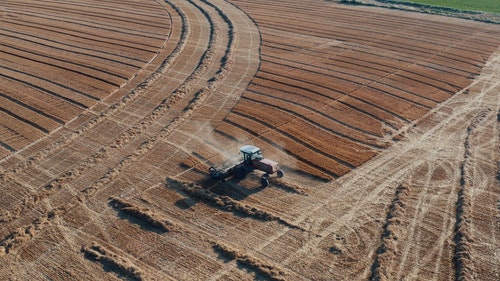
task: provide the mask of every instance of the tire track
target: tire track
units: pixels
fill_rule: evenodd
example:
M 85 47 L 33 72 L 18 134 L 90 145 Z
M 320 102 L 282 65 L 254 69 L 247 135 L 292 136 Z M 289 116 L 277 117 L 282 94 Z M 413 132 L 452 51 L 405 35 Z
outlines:
M 400 218 L 399 237 L 395 243 L 400 248 L 396 253 L 392 263 L 385 264 L 383 270 L 392 279 L 402 279 L 411 276 L 417 276 L 427 279 L 435 278 L 440 279 L 435 275 L 444 271 L 441 267 L 450 268 L 452 263 L 446 264 L 447 258 L 442 255 L 451 253 L 451 248 L 448 244 L 449 238 L 452 234 L 452 223 L 450 217 L 454 210 L 454 200 L 455 192 L 448 187 L 453 184 L 454 172 L 449 170 L 445 177 L 448 181 L 442 182 L 434 180 L 435 172 L 447 163 L 453 164 L 452 160 L 442 161 L 452 155 L 456 145 L 449 135 L 445 136 L 441 134 L 429 141 L 429 147 L 435 147 L 435 152 L 423 158 L 420 167 L 409 175 L 414 193 L 412 200 L 406 203 L 406 216 Z M 430 240 L 434 241 L 435 246 L 425 251 L 414 245 L 420 245 Z M 434 271 L 427 269 L 427 265 L 435 263 Z M 442 225 L 437 224 L 442 219 Z M 460 121 L 455 124 L 461 126 Z M 441 144 L 449 143 L 445 146 Z M 435 212 L 438 207 L 439 211 Z
M 449 190 L 449 185 L 454 186 L 453 182 L 446 184 L 433 181 L 429 178 L 425 184 L 425 191 L 420 197 L 418 205 L 414 210 L 419 211 L 418 218 L 413 219 L 410 233 L 405 240 L 398 242 L 406 245 L 402 251 L 400 260 L 395 279 L 400 279 L 405 276 L 418 276 L 436 280 L 440 279 L 439 274 L 453 266 L 451 264 L 446 265 L 447 261 L 451 261 L 451 256 L 448 259 L 442 255 L 452 255 L 452 247 L 450 241 L 453 236 L 453 229 L 454 223 L 452 218 L 456 211 L 456 203 L 457 193 L 453 190 Z M 453 148 L 461 137 L 463 130 L 468 130 L 464 127 L 463 120 L 458 119 L 452 123 L 448 123 L 448 130 L 435 136 L 436 140 L 432 141 L 434 147 L 440 147 L 440 149 L 428 159 L 428 162 L 435 163 L 436 159 L 450 158 L 450 165 L 460 167 L 460 158 L 462 158 L 456 148 Z M 434 239 L 435 245 L 431 250 L 423 251 L 422 249 L 412 247 L 412 245 L 426 243 L 425 240 Z M 455 174 L 451 171 L 445 176 L 458 183 L 458 172 Z M 441 229 L 429 222 L 437 222 L 436 217 L 442 218 L 442 222 Z M 435 172 L 435 164 L 432 165 L 427 173 L 429 175 Z M 424 269 L 426 266 L 435 263 L 434 270 Z M 478 116 L 483 116 L 484 113 L 490 111 L 489 109 L 481 110 Z M 438 237 L 437 239 L 426 237 L 430 233 Z M 477 108 L 484 108 L 481 101 L 477 104 Z M 432 199 L 438 194 L 442 199 Z M 479 109 L 471 108 L 471 114 Z M 436 194 L 435 189 L 439 190 L 443 189 L 445 193 L 441 191 Z M 431 194 L 427 191 L 429 186 L 436 187 L 429 190 Z M 441 144 L 452 141 L 445 147 Z M 440 231 L 437 235 L 435 228 Z M 416 173 L 415 180 L 419 177 Z M 430 216 L 430 220 L 425 218 Z M 466 116 L 464 119 L 468 121 Z M 414 228 L 418 225 L 418 229 Z

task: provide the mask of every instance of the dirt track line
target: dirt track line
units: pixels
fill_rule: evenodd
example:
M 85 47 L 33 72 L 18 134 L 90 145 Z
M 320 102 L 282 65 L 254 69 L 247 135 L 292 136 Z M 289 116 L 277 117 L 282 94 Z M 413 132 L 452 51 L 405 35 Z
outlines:
M 7 150 L 11 153 L 15 152 L 16 150 L 12 147 L 5 143 L 0 141 L 0 146 L 1 146 Z M 3 169 L 1 172 L 3 173 Z
M 176 219 L 172 222 L 179 227 L 174 230 L 177 232 L 181 232 L 183 236 L 196 237 L 191 239 L 195 239 L 199 245 L 200 243 L 207 243 L 210 241 L 218 241 L 220 237 L 212 233 L 200 228 L 192 229 L 189 222 L 178 220 Z M 155 246 L 141 241 L 138 237 L 124 233 L 127 240 L 141 245 L 144 249 L 142 254 L 138 256 L 126 253 L 121 253 L 119 255 L 132 261 L 140 261 L 147 260 L 145 257 L 149 251 L 153 250 Z M 110 238 L 104 241 L 103 239 L 92 236 L 82 230 L 89 222 L 85 222 L 84 225 L 74 229 L 83 237 L 88 236 L 87 240 L 96 241 L 102 245 L 110 244 L 110 247 L 117 247 L 108 241 L 114 240 Z M 184 249 L 200 256 L 207 260 L 213 261 L 218 259 L 196 247 L 194 247 L 188 243 L 179 246 Z M 175 280 L 169 272 L 169 268 L 150 268 L 151 265 L 147 264 L 143 267 L 144 263 L 141 264 L 141 269 L 148 269 L 147 272 L 159 271 L 167 275 L 160 278 L 162 279 Z M 157 238 L 159 243 L 163 245 L 171 245 L 172 242 L 170 236 L 166 235 L 159 235 Z M 159 209 L 163 211 L 159 212 L 164 216 L 165 212 L 162 205 L 158 205 L 152 202 L 147 203 L 152 205 L 152 209 L 158 210 Z M 165 182 L 161 182 L 147 189 L 156 188 L 165 188 Z M 94 218 L 99 218 L 104 215 L 101 213 L 96 213 L 89 209 L 89 211 L 95 213 L 91 216 Z M 224 268 L 231 268 L 231 265 L 225 263 L 220 265 Z M 262 263 L 264 269 L 267 262 L 266 262 Z M 250 254 L 248 257 L 253 258 Z
M 399 88 L 387 82 L 381 82 L 385 79 L 402 71 L 403 68 L 413 64 L 408 62 L 408 65 L 405 65 L 399 68 L 395 68 L 392 72 L 388 72 L 375 79 L 370 80 L 364 84 L 358 84 L 355 86 L 351 87 L 352 89 L 348 91 L 343 91 L 341 92 L 337 89 L 331 89 L 334 91 L 339 92 L 342 96 L 336 99 L 348 97 L 354 97 L 355 93 L 365 88 L 369 88 L 373 89 L 378 90 L 376 85 L 379 84 L 396 90 L 401 93 L 406 94 L 409 98 L 401 94 L 397 95 L 386 91 L 382 91 L 386 94 L 413 104 L 419 106 L 430 109 L 433 107 L 411 99 L 410 97 L 414 97 L 424 100 L 430 101 L 434 103 L 436 102 L 424 96 L 407 90 L 403 88 Z M 278 63 L 267 60 L 266 63 L 288 68 L 293 68 L 287 73 L 302 71 L 302 69 L 297 67 L 292 67 L 288 65 Z M 290 75 L 289 77 L 299 78 L 301 76 L 295 75 Z M 347 50 L 341 54 L 344 54 L 352 50 Z M 322 86 L 329 89 L 331 87 Z
M 465 108 L 467 108 L 474 110 L 474 109 L 470 107 L 473 105 L 477 105 L 477 107 L 481 108 L 481 104 L 474 102 L 476 101 L 471 101 L 470 103 L 469 101 L 469 106 Z M 493 89 L 491 86 L 488 90 L 484 86 L 483 88 L 480 95 L 485 95 Z M 443 224 L 443 229 L 448 228 L 448 229 L 452 226 L 448 223 L 444 219 Z M 447 133 L 444 131 L 441 133 L 442 137 L 440 138 L 449 138 L 449 135 L 442 135 Z M 451 192 L 450 191 L 450 196 L 448 196 L 448 202 L 450 203 L 452 198 L 450 197 L 455 193 Z M 487 80 L 489 80 L 490 75 L 486 75 L 482 81 Z M 462 122 L 464 122 L 459 119 L 457 119 L 455 124 L 458 124 Z M 480 115 L 484 113 L 485 112 L 489 111 L 489 109 L 484 110 L 480 112 Z M 440 239 L 443 242 L 445 238 L 442 235 Z M 440 251 L 439 251 L 442 255 L 442 247 L 440 247 Z M 436 269 L 436 275 L 438 272 L 437 267 Z M 447 223 L 448 227 L 444 227 Z M 451 125 L 447 122 L 448 126 L 450 126 Z M 439 263 L 435 265 L 438 267 Z M 460 111 L 459 113 L 460 113 L 464 111 Z M 494 59 L 491 63 L 493 63 Z M 466 116 L 466 114 L 463 115 Z
M 269 128 L 270 128 L 270 131 L 274 131 L 279 133 L 285 137 L 290 139 L 296 143 L 318 154 L 334 160 L 335 161 L 349 169 L 353 169 L 355 167 L 354 164 L 348 162 L 348 159 L 341 159 L 342 155 L 335 155 L 331 152 L 322 150 L 317 148 L 298 137 L 280 128 L 283 127 L 296 118 L 300 117 L 294 114 L 293 119 L 282 124 L 278 124 L 274 126 L 266 121 L 258 118 L 258 114 L 255 114 L 255 116 L 241 112 L 234 112 L 232 113 L 256 122 Z M 302 157 L 298 154 L 293 155 L 298 159 Z M 259 135 L 263 137 L 267 131 Z M 240 125 L 241 128 L 245 126 Z M 308 164 L 314 164 L 312 162 Z M 257 102 L 259 101 L 251 100 Z M 232 125 L 237 125 L 236 123 Z
M 183 221 L 180 228 L 183 233 L 189 233 L 189 237 L 194 234 L 204 241 L 209 241 L 215 251 L 222 255 L 228 255 L 229 259 L 233 254 L 239 266 L 248 267 L 260 274 L 267 276 L 273 280 L 282 280 L 283 275 L 285 274 L 283 270 L 269 261 L 260 259 L 251 254 L 242 252 L 241 250 L 237 250 L 224 244 L 220 244 L 220 237 L 200 228 L 191 229 L 189 222 Z M 172 188 L 180 189 L 176 191 L 186 196 L 183 191 L 198 193 L 196 196 L 206 196 L 213 197 L 216 201 L 232 204 L 223 197 L 213 194 L 207 190 L 188 182 L 184 182 L 169 178 L 166 185 L 172 184 Z M 233 206 L 236 212 L 243 211 L 243 214 L 249 211 L 250 217 L 254 211 L 256 213 L 266 214 L 261 211 L 250 206 L 241 204 L 234 200 Z M 211 274 L 211 280 L 217 280 L 229 272 L 234 269 L 233 265 L 224 262 L 221 269 L 217 273 Z M 213 258 L 197 248 L 192 248 L 183 244 L 184 247 L 189 247 L 189 249 L 202 255 L 209 259 Z M 152 188 L 165 188 L 165 182 L 154 185 L 143 192 L 143 193 Z M 148 202 L 157 208 L 162 209 L 164 207 L 154 203 Z M 273 220 L 271 215 L 271 220 Z
M 110 243 L 113 239 L 109 237 L 97 237 L 82 230 L 82 228 L 93 222 L 93 220 L 98 220 L 102 222 L 102 213 L 98 213 L 88 208 L 86 210 L 93 213 L 92 220 L 85 222 L 81 227 L 75 228 L 68 225 L 62 221 L 52 226 L 58 228 L 65 239 L 59 243 L 54 245 L 46 251 L 38 256 L 34 262 L 44 264 L 49 259 L 54 259 L 47 256 L 54 252 L 60 251 L 61 248 L 70 248 L 76 251 L 80 251 L 83 255 L 87 255 L 85 248 L 89 249 L 93 246 L 98 246 L 104 251 L 97 251 L 103 254 L 108 253 L 109 263 L 117 262 L 117 265 L 136 265 L 129 268 L 132 272 L 134 268 L 140 271 L 145 280 L 157 280 L 149 275 L 159 269 L 144 262 L 142 258 L 128 253 Z M 126 239 L 144 247 L 148 246 L 142 241 L 136 240 L 138 239 L 125 233 Z M 91 255 L 85 257 L 92 261 L 106 263 L 106 261 Z M 174 280 L 174 279 L 163 276 L 161 280 Z M 111 271 L 119 274 L 121 271 L 115 271 L 111 267 Z M 104 225 L 103 223 L 96 223 L 96 226 Z M 106 234 L 104 230 L 100 229 L 101 233 Z M 103 273 L 108 271 L 103 269 Z M 95 248 L 93 250 L 99 250 Z M 85 264 L 80 265 L 85 266 Z
M 358 201 L 352 204 L 353 208 L 349 209 L 347 213 L 336 217 L 336 221 L 327 226 L 295 252 L 290 254 L 283 264 L 289 264 L 304 255 L 311 255 L 318 252 L 320 248 L 318 246 L 322 240 L 330 234 L 335 233 L 342 227 L 346 227 L 349 229 L 355 229 L 361 222 L 353 218 L 357 215 L 364 214 L 362 210 L 369 207 L 376 198 L 383 196 L 396 186 L 402 184 L 401 179 L 408 171 L 412 171 L 419 164 L 415 163 L 408 163 L 401 165 L 397 165 L 402 169 L 395 172 L 387 173 L 390 176 L 375 183 L 371 181 L 366 177 L 358 179 L 359 182 L 352 184 L 341 183 L 341 186 L 336 186 L 333 188 L 345 190 L 352 186 L 364 187 L 362 192 L 358 189 L 351 189 L 361 193 L 356 195 L 351 191 L 347 191 L 345 197 L 361 198 Z M 321 210 L 324 206 L 332 204 L 333 199 L 330 199 L 313 207 L 310 212 L 305 212 L 292 222 L 295 225 L 299 225 L 309 217 L 314 217 L 309 214 Z M 329 184 L 325 184 L 324 190 L 328 189 Z M 273 237 L 273 240 L 280 238 L 282 236 Z M 351 175 L 352 172 L 346 175 Z M 374 186 L 374 189 L 369 189 Z
M 278 143 L 267 137 L 265 135 L 273 131 L 275 127 L 269 127 L 264 131 L 260 133 L 256 131 L 251 128 L 245 127 L 238 123 L 229 120 L 223 121 L 243 130 L 252 136 L 249 140 L 255 139 L 259 139 L 274 147 L 279 149 L 282 147 Z M 340 176 L 333 171 L 329 170 L 326 168 L 316 164 L 312 161 L 294 152 L 288 148 L 283 150 L 288 154 L 291 155 L 296 159 L 299 160 L 309 166 L 310 166 L 324 174 L 324 176 L 316 175 L 317 177 L 321 177 L 322 179 L 326 179 L 330 180 L 334 178 L 338 178 Z M 252 117 L 248 118 L 246 115 L 234 112 L 231 112 L 235 115 L 240 116 L 253 121 Z M 344 167 L 340 162 L 339 165 Z M 298 145 L 302 145 L 299 142 Z
M 421 167 L 427 169 L 424 182 L 413 187 L 413 190 L 418 190 L 415 195 L 419 198 L 415 200 L 413 207 L 411 201 L 407 202 L 408 207 L 414 208 L 414 212 L 401 219 L 403 222 L 406 217 L 406 224 L 401 228 L 408 227 L 402 230 L 401 236 L 394 242 L 402 246 L 398 255 L 398 264 L 392 263 L 386 265 L 384 271 L 395 279 L 401 279 L 404 268 L 408 263 L 412 264 L 413 268 L 420 268 L 419 265 L 424 264 L 434 255 L 436 251 L 440 252 L 441 257 L 443 248 L 438 246 L 446 240 L 451 232 L 445 227 L 450 225 L 446 216 L 443 222 L 441 234 L 439 237 L 439 241 L 434 248 L 426 251 L 426 255 L 421 258 L 418 248 L 416 250 L 411 246 L 420 241 L 422 233 L 421 228 L 426 224 L 425 220 L 425 216 L 429 214 L 429 207 L 425 204 L 433 204 L 432 194 L 428 193 L 432 191 L 432 174 L 437 164 L 436 159 L 441 156 L 433 154 L 426 157 Z M 415 181 L 420 182 L 421 175 L 418 173 L 408 175 L 412 178 L 407 180 L 411 182 Z M 431 141 L 436 144 L 446 143 L 444 135 L 436 136 L 436 140 Z M 453 192 L 450 192 L 447 202 L 448 210 L 453 201 Z M 407 261 L 411 254 L 411 261 Z M 439 266 L 440 262 L 435 262 Z M 445 229 L 449 232 L 446 233 Z
M 183 112 L 187 115 L 185 116 L 189 116 L 190 112 L 189 110 L 191 110 L 189 108 L 185 111 Z M 203 99 L 199 99 L 194 101 L 196 104 L 197 100 L 199 102 Z M 195 108 L 190 108 L 193 109 Z M 70 207 L 69 205 L 68 207 Z
M 428 249 L 423 253 L 417 248 L 413 248 L 412 245 L 422 242 L 422 233 L 425 231 L 433 232 L 431 228 L 425 228 L 426 222 L 426 215 L 430 215 L 434 206 L 433 194 L 431 194 L 434 188 L 440 188 L 432 185 L 431 179 L 436 165 L 436 159 L 428 159 L 427 171 L 424 184 L 421 191 L 416 194 L 418 198 L 414 206 L 407 204 L 414 209 L 413 214 L 406 215 L 406 224 L 408 224 L 407 233 L 403 232 L 403 237 L 400 237 L 398 244 L 403 245 L 398 256 L 398 263 L 394 263 L 387 270 L 391 270 L 395 279 L 401 279 L 405 276 L 418 276 L 422 267 L 428 267 L 427 263 L 435 263 L 434 280 L 439 280 L 438 274 L 444 249 L 445 241 L 448 241 L 452 233 L 452 223 L 447 215 L 453 212 L 455 194 L 451 189 L 448 193 L 446 201 L 446 206 L 443 210 L 443 221 L 440 230 L 439 238 L 435 242 L 435 247 Z M 410 274 L 404 271 L 408 266 L 413 267 Z M 419 175 L 417 174 L 411 175 L 413 181 Z M 416 186 L 413 190 L 420 190 L 420 186 Z M 433 256 L 437 254 L 437 259 Z M 446 189 L 445 185 L 442 189 Z M 427 204 L 431 204 L 430 208 Z
M 37 55 L 30 57 L 24 54 L 27 52 L 23 52 L 23 54 L 20 54 L 15 51 L 10 50 L 8 51 L 4 50 L 0 50 L 1 53 L 9 55 L 17 58 L 26 60 L 44 65 L 50 66 L 65 71 L 70 72 L 95 80 L 95 82 L 101 82 L 108 85 L 116 87 L 120 87 L 120 84 L 117 82 L 98 77 L 97 75 L 93 75 L 87 72 L 82 71 L 84 70 L 73 69 L 68 66 L 64 66 L 64 64 L 56 61 L 58 60 L 50 57 L 43 56 L 40 58 L 33 58 Z M 55 60 L 55 62 L 49 62 Z
M 163 19 L 162 15 L 158 13 L 155 9 L 155 7 L 150 6 L 141 5 L 141 3 L 132 2 L 128 2 L 126 6 L 131 8 L 128 10 L 120 9 L 120 7 L 117 8 L 115 3 L 121 3 L 121 1 L 117 1 L 111 2 L 113 1 L 99 2 L 95 1 L 94 3 L 83 3 L 79 1 L 46 1 L 51 2 L 57 5 L 60 3 L 71 3 L 71 5 L 85 7 L 98 8 L 101 10 L 106 10 L 123 13 L 124 12 L 129 13 L 132 15 L 136 15 L 140 17 L 145 16 L 149 16 L 152 18 L 156 18 Z M 160 5 L 163 0 L 152 0 Z
M 53 91 L 47 89 L 41 86 L 39 86 L 34 83 L 24 80 L 8 75 L 7 75 L 0 73 L 0 77 L 3 77 L 4 79 L 16 82 L 28 88 L 34 89 L 36 91 L 46 94 L 50 96 L 59 98 L 80 108 L 85 109 L 89 107 L 81 101 L 77 101 L 74 97 L 72 98 L 66 96 Z M 83 96 L 94 101 L 95 101 L 99 100 L 95 97 L 90 95 L 85 94 L 81 95 Z M 80 93 L 76 92 L 78 96 Z M 0 161 L 2 161 L 5 159 L 1 159 Z
M 73 169 L 74 172 L 71 171 L 64 173 L 70 177 L 73 175 L 78 175 L 82 173 L 92 166 L 97 162 L 104 159 L 116 149 L 117 149 L 129 142 L 142 131 L 146 130 L 147 127 L 154 123 L 154 119 L 155 121 L 161 113 L 171 106 L 172 100 L 177 100 L 174 98 L 168 98 L 163 101 L 165 102 L 158 106 L 147 116 L 139 122 L 139 124 L 132 127 L 124 133 L 117 139 L 106 147 L 104 147 L 85 161 L 81 162 L 75 167 Z M 58 184 L 56 183 L 61 181 L 56 178 L 49 183 L 48 186 L 53 187 Z M 161 70 L 166 70 L 169 64 L 163 63 Z M 158 79 L 150 80 L 150 84 Z M 152 75 L 158 75 L 158 71 Z M 172 61 L 173 59 L 167 60 L 166 62 Z M 181 50 L 183 48 L 177 48 L 177 50 Z M 182 39 L 181 37 L 181 43 L 184 43 Z
M 82 108 L 88 108 L 89 106 L 81 102 L 69 97 L 64 96 L 63 93 L 56 93 L 42 87 L 42 85 L 38 85 L 34 83 L 36 81 L 43 82 L 41 83 L 57 87 L 83 97 L 90 99 L 94 104 L 98 99 L 98 98 L 74 88 L 65 85 L 48 79 L 38 75 L 26 72 L 21 70 L 17 70 L 4 65 L 0 68 L 8 73 L 14 73 L 9 75 L 5 74 L 1 75 L 7 79 L 10 79 L 26 85 L 33 88 L 44 92 L 49 95 L 53 95 L 61 99 L 62 99 Z M 20 75 L 21 77 L 17 78 L 13 76 L 17 76 Z M 22 77 L 26 77 L 25 79 L 19 79 Z M 32 82 L 26 81 L 28 80 L 34 80 Z
M 96 72 L 95 79 L 101 79 L 104 81 L 108 81 L 108 83 L 112 83 L 111 79 L 112 80 L 121 79 L 127 79 L 128 77 L 124 75 L 118 73 L 114 73 L 103 68 L 99 68 L 98 66 L 93 66 L 86 64 L 77 62 L 67 59 L 63 56 L 59 55 L 50 55 L 42 52 L 36 51 L 32 51 L 26 48 L 19 47 L 14 45 L 0 43 L 0 46 L 10 49 L 9 54 L 11 54 L 14 50 L 16 56 L 21 56 L 16 53 L 20 51 L 23 55 L 22 57 L 30 60 L 37 61 L 37 62 L 41 60 L 54 61 L 53 65 L 60 66 L 60 64 L 65 64 L 72 67 L 72 69 L 77 69 L 75 68 L 86 70 L 85 74 L 86 73 L 91 72 Z M 101 76 L 109 76 L 107 80 L 96 76 Z M 27 56 L 36 57 L 38 60 L 31 59 Z M 137 66 L 134 67 L 137 68 Z
M 443 85 L 446 85 L 456 90 L 458 87 L 450 81 L 440 81 L 439 78 L 425 73 L 421 73 L 410 69 L 405 70 L 406 75 L 401 75 L 401 76 L 418 82 L 419 80 L 410 76 L 413 75 L 427 79 Z M 376 72 L 385 71 L 382 69 L 378 69 L 375 67 L 368 67 L 364 65 L 357 62 L 347 62 L 347 63 L 352 65 L 356 65 L 365 69 L 375 70 Z M 322 62 L 318 68 L 323 69 L 329 69 L 323 66 L 332 66 L 336 68 L 341 68 L 338 64 L 332 62 L 326 61 L 327 62 Z M 363 78 L 363 74 L 373 75 L 373 72 L 360 70 L 360 74 L 354 75 L 354 77 Z M 432 83 L 426 82 L 419 82 L 430 86 L 434 86 Z M 310 57 L 314 57 L 314 55 L 308 54 L 305 52 L 300 53 Z M 437 88 L 445 90 L 445 91 L 449 89 L 442 86 L 438 87 Z M 341 61 L 345 62 L 347 61 L 340 59 L 336 58 L 335 62 Z M 347 75 L 352 75 L 348 72 L 339 70 L 343 73 Z M 295 60 L 294 63 L 303 64 L 299 61 Z M 376 65 L 380 65 L 384 66 L 383 64 L 377 63 L 373 63 Z M 362 61 L 362 57 L 358 59 Z M 416 65 L 421 65 L 417 63 Z
M 404 251 L 403 254 L 403 262 L 401 263 L 400 264 L 400 268 L 399 270 L 403 270 L 401 269 L 404 263 L 405 257 L 408 253 L 408 246 L 407 246 Z M 428 259 L 423 259 L 420 257 L 417 256 L 414 258 L 420 262 L 428 261 Z M 459 119 L 456 119 L 456 123 L 454 124 L 457 124 L 463 122 Z M 443 222 L 443 229 L 445 229 L 446 221 L 445 219 Z M 428 255 L 430 259 L 430 255 L 435 251 L 431 251 L 426 254 Z M 440 240 L 443 241 L 444 241 L 445 238 L 442 234 Z M 451 197 L 449 195 L 448 203 L 452 202 L 450 200 Z M 440 246 L 440 251 L 438 252 L 442 253 L 442 249 Z M 440 141 L 436 141 L 436 143 L 443 143 Z M 450 126 L 449 122 L 448 124 L 447 122 L 448 126 Z M 442 138 L 446 137 L 444 136 L 440 137 Z M 453 195 L 453 193 L 450 193 L 450 195 Z M 437 266 L 440 264 L 438 263 L 436 266 Z M 436 272 L 438 272 L 437 270 L 436 268 Z M 450 137 L 448 136 L 447 136 L 448 138 Z M 399 271 L 400 274 L 401 271 Z M 438 244 L 441 245 L 443 244 Z
M 398 122 L 406 124 L 410 122 L 410 121 L 394 112 L 390 111 L 390 109 L 385 108 L 368 101 L 355 96 L 351 96 L 352 99 L 362 103 L 366 104 L 391 116 L 398 120 Z M 257 76 L 259 78 L 266 81 L 270 81 L 290 87 L 298 89 L 307 91 L 316 95 L 326 98 L 330 98 L 329 96 L 313 89 L 301 86 L 290 84 L 284 81 L 274 80 L 267 77 L 261 75 L 266 72 L 262 69 Z M 348 106 L 360 112 L 379 120 L 382 123 L 392 128 L 392 129 L 397 130 L 396 126 L 390 122 L 379 118 L 376 116 L 371 114 L 366 111 L 361 109 L 356 106 L 352 105 L 346 101 L 336 99 L 336 101 L 343 105 Z M 268 75 L 272 75 L 275 77 L 288 78 L 278 74 L 268 72 L 267 71 Z M 326 90 L 331 91 L 336 91 L 330 88 L 325 88 Z M 278 89 L 279 88 L 267 86 L 266 87 L 274 89 Z M 261 84 L 254 84 L 259 86 Z

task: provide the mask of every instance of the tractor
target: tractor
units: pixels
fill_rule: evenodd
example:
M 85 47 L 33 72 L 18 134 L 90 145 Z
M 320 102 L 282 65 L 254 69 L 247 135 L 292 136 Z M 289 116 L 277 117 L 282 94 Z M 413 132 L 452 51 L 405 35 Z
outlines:
M 244 179 L 248 173 L 257 170 L 264 172 L 265 174 L 261 176 L 261 185 L 266 188 L 269 184 L 269 179 L 271 175 L 275 175 L 280 178 L 284 175 L 283 171 L 279 169 L 279 165 L 277 162 L 263 158 L 261 150 L 257 147 L 250 145 L 245 145 L 240 148 L 241 162 L 233 166 L 226 169 L 219 170 L 213 167 L 208 168 L 210 175 L 213 179 L 218 180 L 225 181 L 226 178 L 232 177 L 238 180 Z

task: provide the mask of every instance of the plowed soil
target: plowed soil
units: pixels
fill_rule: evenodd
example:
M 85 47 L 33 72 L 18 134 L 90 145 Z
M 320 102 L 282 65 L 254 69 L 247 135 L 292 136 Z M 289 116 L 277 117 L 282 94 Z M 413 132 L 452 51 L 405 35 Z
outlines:
M 0 2 L 0 260 L 0 280 L 423 280 L 496 280 L 500 278 L 500 167 L 500 25 L 372 7 L 342 5 L 335 1 L 159 0 L 122 1 L 24 0 Z M 226 167 L 238 162 L 238 149 L 245 143 L 259 146 L 266 157 L 280 162 L 285 178 L 271 177 L 269 187 L 261 188 L 258 170 L 242 180 L 214 181 L 207 176 L 209 166 Z

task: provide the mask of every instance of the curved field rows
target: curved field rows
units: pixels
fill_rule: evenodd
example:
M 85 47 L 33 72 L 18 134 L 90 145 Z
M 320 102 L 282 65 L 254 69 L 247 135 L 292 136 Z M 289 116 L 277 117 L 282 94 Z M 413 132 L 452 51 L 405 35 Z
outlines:
M 103 279 L 109 266 L 113 267 L 108 277 L 123 276 L 147 279 L 150 274 L 161 279 L 180 278 L 186 273 L 173 271 L 156 262 L 176 252 L 161 251 L 155 254 L 150 251 L 170 247 L 171 238 L 165 237 L 150 247 L 130 247 L 131 243 L 145 243 L 149 240 L 133 238 L 137 224 L 148 233 L 151 229 L 136 222 L 144 218 L 165 218 L 170 216 L 156 208 L 152 211 L 131 200 L 127 200 L 135 211 L 133 216 L 116 209 L 110 195 L 125 192 L 131 195 L 149 188 L 151 183 L 165 180 L 159 169 L 180 168 L 171 165 L 172 158 L 184 155 L 171 141 L 178 140 L 175 132 L 184 129 L 198 119 L 206 121 L 207 112 L 212 116 L 210 122 L 220 122 L 236 102 L 258 68 L 259 33 L 249 18 L 235 7 L 224 2 L 218 3 L 227 7 L 223 10 L 208 1 L 172 1 L 164 5 L 172 20 L 172 33 L 164 49 L 133 81 L 143 79 L 141 83 L 129 83 L 62 128 L 2 162 L 1 180 L 5 197 L 2 203 L 0 244 L 2 260 L 6 262 L 0 275 L 7 276 L 13 272 L 24 278 L 80 278 L 91 275 L 93 279 Z M 203 262 L 201 258 L 207 256 L 194 254 L 184 267 L 193 273 L 190 261 L 200 265 L 200 273 L 217 264 L 217 260 Z M 148 252 L 151 260 L 140 262 L 135 256 L 139 249 Z M 88 215 L 101 213 L 110 219 L 99 218 L 81 219 Z M 123 183 L 130 183 L 128 192 L 123 189 Z M 179 247 L 179 251 L 188 253 L 190 248 Z M 63 274 L 60 270 L 60 265 L 69 268 Z M 117 232 L 116 227 L 130 229 Z M 17 255 L 23 262 L 12 260 Z M 19 192 L 19 186 L 25 186 L 23 192 Z M 82 268 L 75 267 L 75 264 L 84 264 Z M 153 230 L 151 240 L 157 234 Z M 130 218 L 126 222 L 120 218 Z M 234 60 L 242 61 L 235 65 Z
M 1 118 L 1 125 L 8 128 L 8 133 L 0 135 L 0 147 L 13 153 L 53 131 L 71 120 L 81 113 L 125 85 L 154 59 L 165 45 L 170 35 L 171 22 L 170 15 L 161 1 L 82 1 L 1 1 L 0 30 L 0 84 L 2 89 L 0 105 L 0 112 L 9 117 Z M 0 157 L 5 157 L 6 153 L 0 153 Z
M 500 29 L 493 25 L 371 8 L 344 6 L 328 1 L 267 1 L 185 0 L 97 1 L 49 0 L 45 1 L 5 1 L 5 13 L 0 12 L 3 36 L 1 77 L 8 85 L 0 96 L 1 120 L 12 120 L 0 126 L 0 135 L 7 140 L 0 147 L 0 222 L 0 278 L 36 280 L 395 280 L 408 279 L 447 280 L 467 278 L 494 279 L 499 275 L 498 178 L 499 146 Z M 238 160 L 237 152 L 242 143 L 261 146 L 266 157 L 278 160 L 287 173 L 283 179 L 272 178 L 269 188 L 260 188 L 258 171 L 243 179 L 218 182 L 207 178 L 208 167 L 230 165 Z M 52 33 L 69 41 L 49 40 Z M 37 69 L 38 64 L 54 71 L 47 72 Z
M 359 9 L 316 1 L 253 1 L 236 0 L 230 1 L 248 12 L 257 23 L 262 33 L 261 68 L 249 86 L 242 100 L 231 114 L 237 114 L 241 123 L 233 125 L 248 129 L 252 121 L 258 122 L 278 135 L 267 137 L 269 144 L 280 147 L 288 153 L 295 156 L 302 165 L 309 164 L 323 171 L 327 178 L 336 178 L 365 162 L 383 148 L 393 142 L 391 138 L 438 104 L 469 84 L 481 70 L 481 66 L 500 43 L 497 31 L 466 23 L 451 24 L 392 15 L 380 10 Z M 302 125 L 287 125 L 296 118 L 304 118 L 308 127 L 320 132 L 314 141 L 296 133 L 293 129 Z M 347 150 L 358 151 L 347 160 L 342 152 Z M 302 141 L 315 144 L 310 147 L 296 146 Z M 326 153 L 335 163 L 321 160 Z M 235 119 L 228 115 L 228 120 Z

